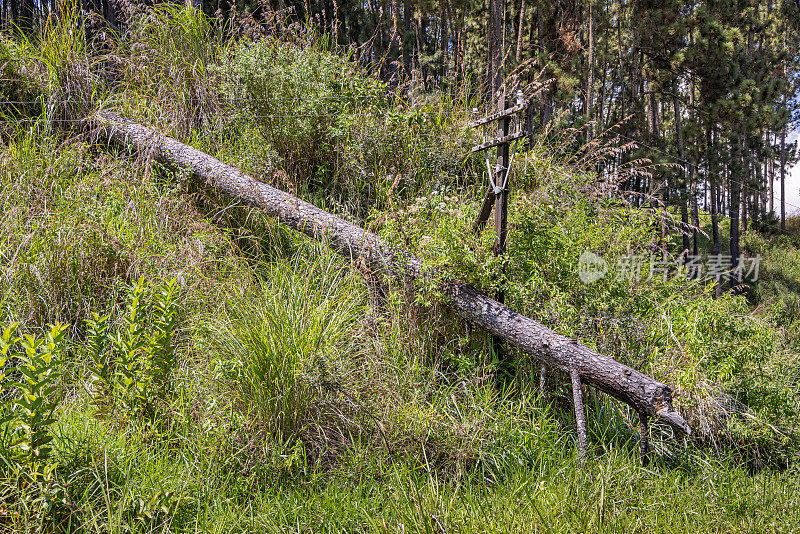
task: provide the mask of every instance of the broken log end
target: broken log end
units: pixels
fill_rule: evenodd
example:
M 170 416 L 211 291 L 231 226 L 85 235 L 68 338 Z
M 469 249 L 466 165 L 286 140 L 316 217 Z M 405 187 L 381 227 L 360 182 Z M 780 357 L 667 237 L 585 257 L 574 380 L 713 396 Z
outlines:
M 691 435 L 691 429 L 682 416 L 677 412 L 673 410 L 671 406 L 669 406 L 661 409 L 654 414 L 663 421 L 671 425 L 672 427 L 677 429 L 687 436 Z

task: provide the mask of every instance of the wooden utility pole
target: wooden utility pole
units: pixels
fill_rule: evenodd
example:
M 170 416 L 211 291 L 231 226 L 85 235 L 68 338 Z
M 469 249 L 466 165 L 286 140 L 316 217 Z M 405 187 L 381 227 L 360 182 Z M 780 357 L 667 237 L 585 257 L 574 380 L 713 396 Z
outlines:
M 471 152 L 474 153 L 505 145 L 505 152 L 501 148 L 498 152 L 498 167 L 500 163 L 500 158 L 504 153 L 507 159 L 503 167 L 506 168 L 502 177 L 502 181 L 498 181 L 498 171 L 491 168 L 488 153 L 485 157 L 490 184 L 486 191 L 479 213 L 473 225 L 473 233 L 479 233 L 487 223 L 498 194 L 503 186 L 507 179 L 509 167 L 513 164 L 514 150 L 508 158 L 508 143 L 516 142 L 526 136 L 526 132 L 521 129 L 513 133 L 509 133 L 511 116 L 527 109 L 530 104 L 518 93 L 516 105 L 509 107 L 504 104 L 504 108 L 493 114 L 470 123 L 470 127 L 479 127 L 495 121 L 502 121 L 507 118 L 505 126 L 501 124 L 498 128 L 501 137 L 488 140 L 472 148 Z
M 495 209 L 494 218 L 496 235 L 493 252 L 496 257 L 501 257 L 506 253 L 507 231 L 508 193 L 509 149 L 509 143 L 504 143 L 498 146 L 497 163 L 495 175 Z M 499 336 L 493 336 L 493 349 L 499 363 L 498 377 L 500 384 L 507 379 L 510 371 L 502 340 Z M 496 276 L 499 281 L 499 287 L 496 294 L 496 300 L 501 303 L 505 303 L 504 279 L 505 275 L 505 269 L 502 263 Z M 510 117 L 508 115 L 498 121 L 498 137 L 502 139 L 509 135 Z M 504 111 L 509 108 L 507 99 L 504 95 L 499 98 L 498 111 Z
M 515 141 L 514 147 L 516 150 L 516 141 L 526 135 L 524 128 L 510 134 L 512 116 L 527 109 L 528 104 L 519 92 L 516 103 L 512 106 L 512 100 L 504 95 L 499 98 L 496 113 L 473 122 L 472 127 L 482 126 L 497 121 L 496 138 L 473 147 L 472 152 L 482 151 L 497 146 L 497 161 L 494 169 L 491 168 L 488 153 L 485 159 L 489 174 L 490 186 L 487 191 L 477 218 L 473 226 L 473 231 L 477 233 L 487 224 L 493 205 L 496 236 L 493 251 L 495 256 L 500 257 L 506 253 L 508 205 L 508 179 L 514 153 L 510 149 L 510 142 Z M 493 340 L 493 351 L 499 362 L 497 376 L 499 385 L 503 384 L 510 374 L 507 360 L 504 351 L 502 338 L 495 336 Z M 505 300 L 505 292 L 502 286 L 505 273 L 502 266 L 494 278 L 501 283 L 495 298 L 502 304 Z
M 496 238 L 493 251 L 496 257 L 504 254 L 506 250 L 507 230 L 507 212 L 508 186 L 507 182 L 509 167 L 509 142 L 498 145 L 497 164 L 495 171 L 495 181 L 496 187 L 494 192 L 495 196 L 495 222 Z M 506 138 L 509 134 L 511 120 L 509 114 L 498 121 L 498 127 L 497 134 L 500 139 Z M 498 107 L 500 112 L 510 109 L 507 98 L 502 95 Z M 505 298 L 501 291 L 501 299 Z
M 507 184 L 509 161 L 509 143 L 504 143 L 498 146 L 497 161 L 497 165 L 495 173 L 495 182 L 498 187 L 495 191 L 495 222 L 496 238 L 494 248 L 494 254 L 498 256 L 502 255 L 506 249 L 507 227 L 507 205 L 508 191 Z M 506 116 L 499 120 L 497 132 L 499 138 L 504 138 L 509 135 L 510 121 L 510 116 Z M 511 107 L 507 105 L 507 100 L 505 96 L 501 96 L 499 100 L 498 111 L 505 111 Z

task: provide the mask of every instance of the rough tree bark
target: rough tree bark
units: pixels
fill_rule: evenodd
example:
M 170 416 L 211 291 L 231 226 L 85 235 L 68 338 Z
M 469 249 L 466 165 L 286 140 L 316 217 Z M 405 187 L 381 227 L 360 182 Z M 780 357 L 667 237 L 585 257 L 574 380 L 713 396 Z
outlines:
M 282 223 L 315 239 L 324 240 L 327 245 L 342 255 L 364 263 L 372 269 L 416 280 L 426 277 L 420 259 L 385 246 L 374 233 L 369 232 L 294 196 L 262 183 L 206 154 L 123 117 L 109 112 L 100 112 L 88 120 L 89 126 L 96 130 L 98 138 L 104 138 L 113 143 L 142 150 L 155 160 L 190 170 L 207 185 L 244 203 L 259 208 Z M 444 304 L 465 319 L 482 327 L 550 367 L 577 374 L 584 383 L 593 386 L 642 412 L 656 417 L 685 433 L 690 433 L 690 428 L 680 414 L 673 410 L 670 387 L 627 366 L 577 343 L 520 314 L 462 282 L 452 280 L 441 283 L 440 289 L 449 298 Z

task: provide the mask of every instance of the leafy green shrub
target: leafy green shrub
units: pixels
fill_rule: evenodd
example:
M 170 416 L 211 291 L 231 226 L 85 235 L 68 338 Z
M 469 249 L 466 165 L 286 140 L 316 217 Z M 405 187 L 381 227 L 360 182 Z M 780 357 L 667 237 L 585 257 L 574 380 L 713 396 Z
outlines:
M 223 68 L 223 92 L 245 119 L 249 116 L 262 127 L 263 133 L 279 154 L 289 175 L 303 179 L 330 180 L 335 177 L 335 167 L 342 159 L 341 145 L 354 114 L 360 110 L 373 109 L 373 100 L 385 104 L 383 83 L 359 74 L 354 64 L 342 57 L 323 50 L 318 45 L 302 47 L 272 38 L 266 38 L 256 42 L 244 41 L 238 42 Z
M 176 283 L 174 279 L 156 287 L 149 299 L 145 298 L 146 283 L 141 278 L 129 291 L 127 308 L 121 323 L 112 329 L 109 315 L 101 316 L 94 312 L 87 322 L 87 351 L 91 361 L 90 369 L 95 380 L 95 395 L 97 402 L 113 411 L 119 401 L 126 413 L 153 417 L 157 412 L 157 408 L 170 394 L 170 374 L 175 364 L 174 337 L 177 325 Z
M 437 192 L 433 192 L 425 196 L 421 196 L 401 209 L 380 215 L 382 236 L 394 246 L 411 251 L 423 258 L 426 269 L 437 275 L 425 281 L 426 291 L 418 295 L 418 299 L 425 299 L 427 295 L 437 296 L 437 281 L 444 277 L 451 276 L 488 289 L 497 282 L 493 279 L 500 262 L 491 252 L 494 236 L 488 231 L 476 237 L 471 230 L 478 204 L 471 201 L 465 201 L 458 196 Z
M 52 325 L 43 339 L 26 334 L 22 336 L 17 335 L 18 324 L 2 325 L 0 337 L 0 451 L 4 465 L 0 467 L 13 470 L 30 469 L 34 479 L 47 471 L 46 464 L 51 451 L 49 444 L 52 439 L 49 427 L 55 422 L 54 415 L 59 399 L 55 394 L 61 371 L 66 325 L 60 324 Z
M 290 187 L 315 196 L 314 202 L 329 204 L 364 220 L 372 207 L 385 207 L 393 196 L 414 194 L 420 187 L 428 189 L 435 184 L 450 184 L 463 174 L 463 155 L 468 150 L 471 134 L 463 129 L 455 129 L 451 126 L 464 121 L 462 110 L 435 103 L 407 105 L 398 100 L 393 101 L 384 84 L 363 74 L 356 62 L 323 49 L 319 39 L 313 35 L 299 44 L 270 37 L 257 41 L 241 41 L 234 46 L 221 69 L 222 90 L 229 104 L 242 121 L 257 126 L 266 141 L 273 147 L 290 184 L 278 183 L 278 187 Z M 253 142 L 244 137 L 233 141 L 249 146 Z

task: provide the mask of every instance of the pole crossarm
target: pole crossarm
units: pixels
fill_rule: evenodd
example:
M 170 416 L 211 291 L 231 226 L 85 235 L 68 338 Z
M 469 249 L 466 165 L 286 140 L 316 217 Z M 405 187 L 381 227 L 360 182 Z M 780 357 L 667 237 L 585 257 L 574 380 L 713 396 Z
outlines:
M 477 127 L 491 122 L 517 113 L 524 110 L 529 106 L 529 102 L 525 101 L 525 102 L 510 108 L 477 120 L 469 124 L 469 127 Z
M 478 152 L 486 149 L 505 144 L 518 139 L 525 137 L 526 132 L 520 131 L 500 138 L 493 139 L 479 145 L 473 147 L 471 150 L 472 153 Z

